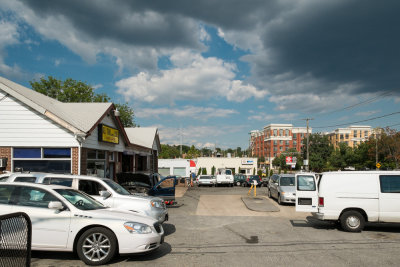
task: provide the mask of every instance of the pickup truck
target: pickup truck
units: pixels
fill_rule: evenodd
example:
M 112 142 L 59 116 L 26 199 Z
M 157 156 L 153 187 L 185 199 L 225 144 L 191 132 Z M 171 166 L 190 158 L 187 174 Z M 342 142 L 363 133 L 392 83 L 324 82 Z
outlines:
M 234 179 L 231 169 L 219 168 L 217 171 L 216 180 L 217 186 L 222 184 L 226 184 L 233 187 Z

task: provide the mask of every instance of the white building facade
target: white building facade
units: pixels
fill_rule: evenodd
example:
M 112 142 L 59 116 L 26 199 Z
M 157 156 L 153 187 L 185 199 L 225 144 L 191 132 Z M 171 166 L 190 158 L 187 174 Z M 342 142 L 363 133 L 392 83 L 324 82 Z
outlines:
M 253 173 L 257 173 L 257 158 L 241 158 L 213 157 L 198 157 L 196 163 L 197 169 L 197 173 L 199 168 L 204 168 L 207 170 L 207 174 L 212 174 L 212 169 L 214 166 L 216 170 L 222 168 L 231 169 L 235 174 L 242 173 L 248 175 L 252 175 Z

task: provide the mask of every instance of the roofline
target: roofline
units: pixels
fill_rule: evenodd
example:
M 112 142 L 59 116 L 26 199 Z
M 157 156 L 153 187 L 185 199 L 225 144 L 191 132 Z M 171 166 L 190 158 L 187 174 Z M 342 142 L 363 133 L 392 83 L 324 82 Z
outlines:
M 23 103 L 46 117 L 55 122 L 61 126 L 75 134 L 82 135 L 85 133 L 76 128 L 69 123 L 52 113 L 51 112 L 40 105 L 37 104 L 28 98 L 14 90 L 7 85 L 1 82 L 0 83 L 0 89 Z

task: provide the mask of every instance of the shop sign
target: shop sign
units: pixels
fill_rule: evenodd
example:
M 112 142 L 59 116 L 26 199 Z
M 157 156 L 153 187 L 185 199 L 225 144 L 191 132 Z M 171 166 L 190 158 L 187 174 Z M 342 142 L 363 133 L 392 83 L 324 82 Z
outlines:
M 254 160 L 244 159 L 242 159 L 242 165 L 253 165 L 254 164 Z
M 99 138 L 99 141 L 111 143 L 116 144 L 120 143 L 119 142 L 119 131 L 116 129 L 109 126 L 107 126 L 103 124 L 99 124 L 98 128 L 99 132 L 98 134 Z

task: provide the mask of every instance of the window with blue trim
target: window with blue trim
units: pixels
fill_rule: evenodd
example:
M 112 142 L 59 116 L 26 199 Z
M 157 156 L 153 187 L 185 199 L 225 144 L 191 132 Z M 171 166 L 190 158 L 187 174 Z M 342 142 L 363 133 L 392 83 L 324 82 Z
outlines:
M 41 148 L 14 148 L 13 151 L 13 157 L 16 158 L 41 158 Z

